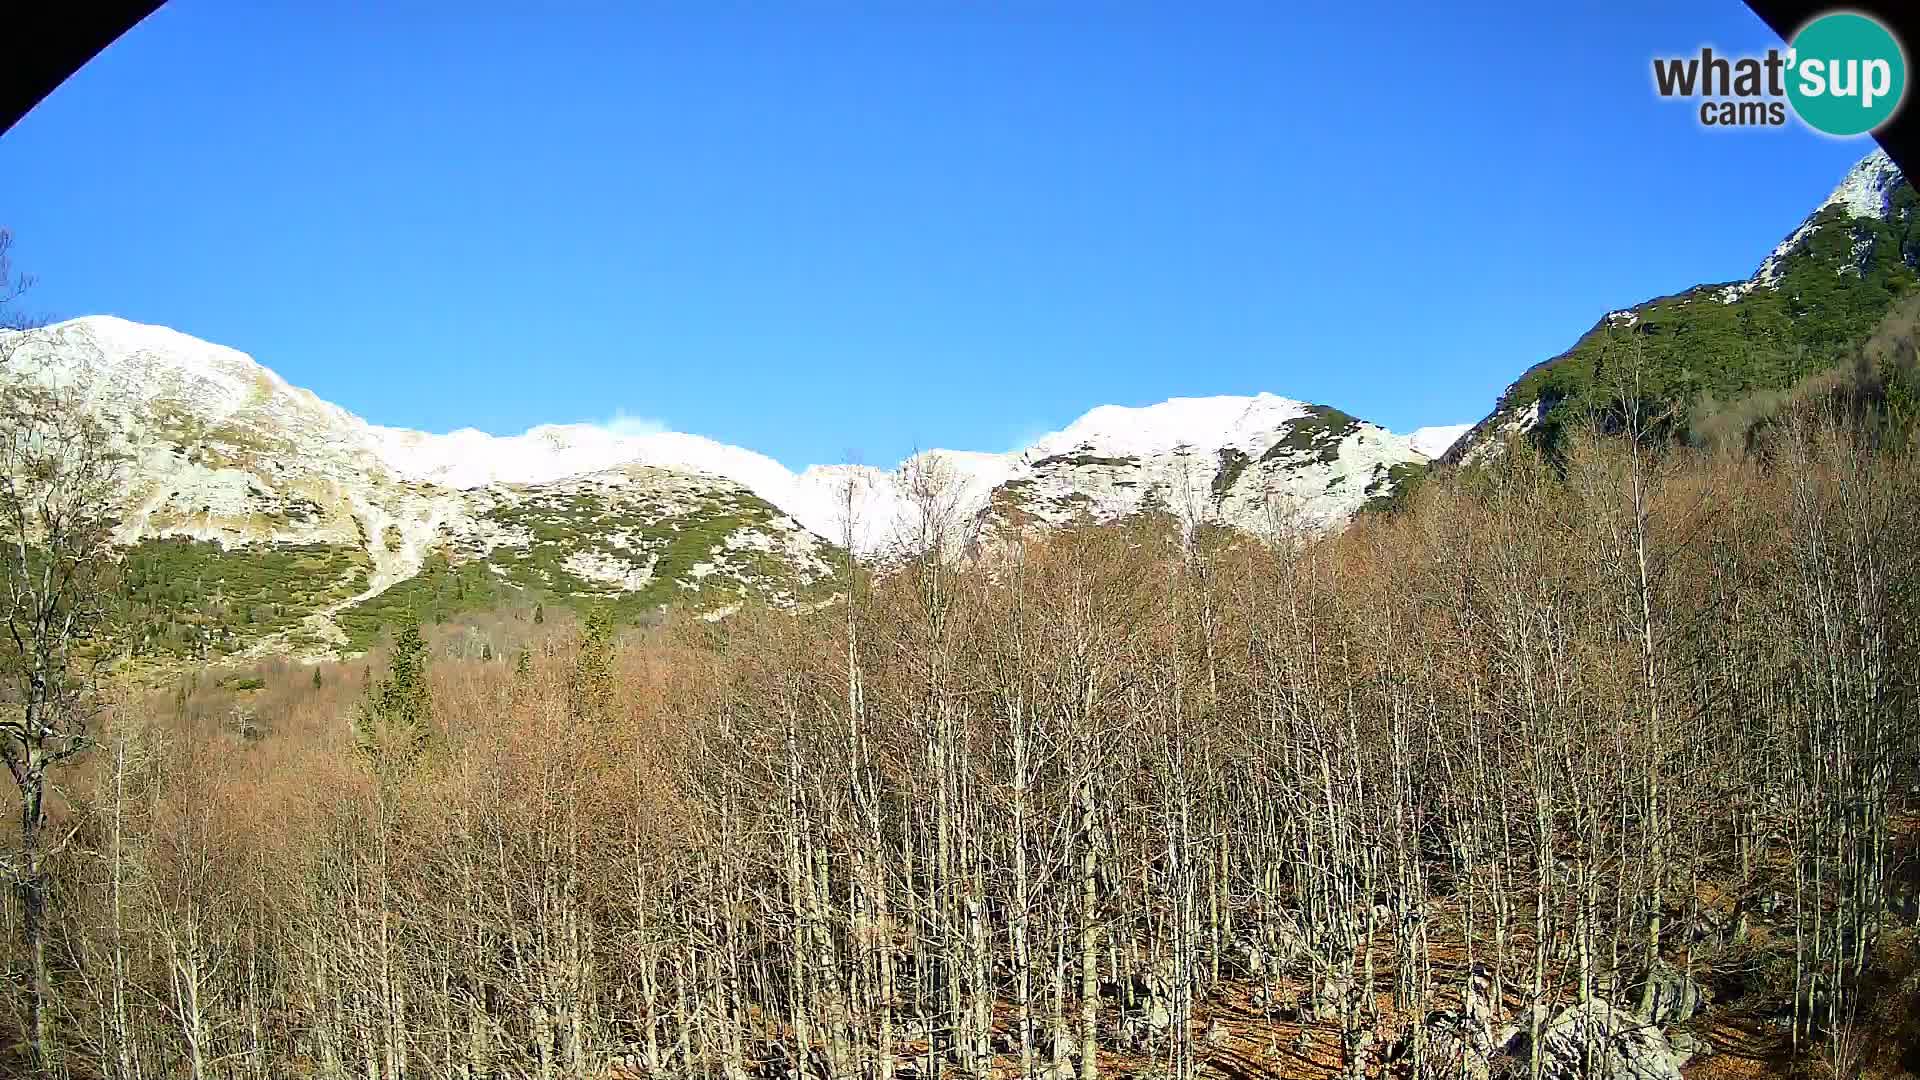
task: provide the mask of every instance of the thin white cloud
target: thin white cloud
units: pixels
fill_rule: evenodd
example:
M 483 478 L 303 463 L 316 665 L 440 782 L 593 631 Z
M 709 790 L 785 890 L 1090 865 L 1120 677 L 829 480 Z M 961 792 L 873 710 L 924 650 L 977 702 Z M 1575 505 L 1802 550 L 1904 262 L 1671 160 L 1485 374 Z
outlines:
M 659 434 L 670 430 L 665 422 L 659 419 L 635 415 L 623 409 L 617 409 L 610 418 L 593 424 L 612 435 L 623 437 L 635 437 Z
M 1019 433 L 1005 452 L 1012 454 L 1022 453 L 1045 436 L 1055 433 L 1057 429 L 1051 426 L 1035 423 L 1019 429 Z

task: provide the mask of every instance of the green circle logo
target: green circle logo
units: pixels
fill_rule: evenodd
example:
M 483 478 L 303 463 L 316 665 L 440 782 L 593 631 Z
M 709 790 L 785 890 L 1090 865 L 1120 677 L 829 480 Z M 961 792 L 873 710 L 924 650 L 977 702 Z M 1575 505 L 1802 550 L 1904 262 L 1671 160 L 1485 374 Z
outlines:
M 1814 129 L 1835 136 L 1852 136 L 1870 132 L 1885 122 L 1898 108 L 1905 91 L 1905 59 L 1899 43 L 1883 25 L 1868 16 L 1840 11 L 1814 19 L 1793 38 L 1789 61 L 1788 97 L 1800 118 Z

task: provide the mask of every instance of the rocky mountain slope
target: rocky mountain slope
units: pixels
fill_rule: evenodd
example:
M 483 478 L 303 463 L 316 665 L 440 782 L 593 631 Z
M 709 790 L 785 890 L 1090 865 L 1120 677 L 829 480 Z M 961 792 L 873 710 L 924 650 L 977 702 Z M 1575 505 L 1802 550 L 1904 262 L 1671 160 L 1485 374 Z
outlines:
M 695 435 L 671 432 L 624 434 L 587 424 L 539 426 L 519 436 L 496 436 L 468 429 L 444 435 L 374 427 L 388 466 L 410 480 L 463 488 L 503 483 L 532 484 L 628 461 L 726 476 L 746 486 L 820 535 L 868 554 L 883 554 L 921 538 L 923 504 L 930 500 L 971 536 L 1023 525 L 1059 525 L 1078 518 L 1103 521 L 1157 508 L 1245 528 L 1262 528 L 1274 512 L 1286 512 L 1310 529 L 1337 528 L 1370 499 L 1389 494 L 1407 470 L 1421 466 L 1464 428 L 1427 428 L 1402 437 L 1328 407 L 1264 395 L 1176 399 L 1140 408 L 1103 406 L 1021 450 L 1006 454 L 928 450 L 890 470 L 854 465 L 815 465 L 796 474 L 764 455 Z
M 679 604 L 717 615 L 750 596 L 785 606 L 830 594 L 843 563 L 840 543 L 879 557 L 926 540 L 928 507 L 937 507 L 946 542 L 993 543 L 1018 531 L 1155 512 L 1249 528 L 1336 529 L 1369 502 L 1387 498 L 1456 432 L 1437 428 L 1402 437 L 1333 409 L 1269 395 L 1178 399 L 1143 408 L 1102 407 L 1015 454 L 928 451 L 891 470 L 845 465 L 816 466 L 795 474 L 767 456 L 691 434 L 627 434 L 592 425 L 547 425 L 507 438 L 470 430 L 438 435 L 376 426 L 286 381 L 245 354 L 164 328 L 95 316 L 60 324 L 9 342 L 11 374 L 54 383 L 81 380 L 134 459 L 122 531 L 144 648 L 182 655 L 275 649 L 316 652 L 364 648 L 400 608 L 475 606 L 516 598 L 603 599 L 633 616 Z
M 831 584 L 839 564 L 831 545 L 736 481 L 642 464 L 608 465 L 541 483 L 496 483 L 464 488 L 428 482 L 391 450 L 393 435 L 287 382 L 246 355 L 165 329 L 97 316 L 57 325 L 16 344 L 9 371 L 47 382 L 85 385 L 132 457 L 121 529 L 144 647 L 189 656 L 268 648 L 321 652 L 366 646 L 380 630 L 366 615 L 389 590 L 432 591 L 441 576 L 460 573 L 459 588 L 476 603 L 517 595 L 604 599 L 637 611 L 677 601 L 716 611 L 750 596 L 789 605 Z
M 1705 285 L 1607 313 L 1567 351 L 1530 368 L 1502 395 L 1491 413 L 1453 444 L 1445 459 L 1459 464 L 1487 460 L 1510 438 L 1523 435 L 1550 449 L 1564 436 L 1567 425 L 1592 412 L 1617 418 L 1620 395 L 1638 369 L 1639 393 L 1649 416 L 1659 416 L 1674 436 L 1697 436 L 1719 408 L 1761 390 L 1784 390 L 1851 357 L 1892 303 L 1920 281 L 1920 197 L 1884 151 L 1875 150 L 1854 166 L 1820 205 L 1775 247 L 1750 279 Z

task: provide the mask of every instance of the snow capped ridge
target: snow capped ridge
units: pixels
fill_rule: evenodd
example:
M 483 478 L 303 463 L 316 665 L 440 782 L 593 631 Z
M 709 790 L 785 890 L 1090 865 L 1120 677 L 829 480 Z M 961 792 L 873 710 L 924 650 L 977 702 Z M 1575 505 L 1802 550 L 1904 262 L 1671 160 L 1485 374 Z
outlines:
M 381 426 L 372 429 L 392 470 L 407 478 L 463 489 L 498 483 L 537 484 L 626 464 L 641 464 L 712 473 L 747 482 L 749 477 L 791 476 L 783 466 L 765 456 L 701 436 L 670 432 L 642 435 L 620 435 L 589 424 L 539 425 L 519 435 L 499 436 L 466 427 L 443 435 Z
M 876 552 L 916 526 L 914 479 L 938 481 L 954 511 L 965 518 L 984 512 L 1001 486 L 1047 468 L 1051 461 L 1076 452 L 1148 461 L 1179 453 L 1210 461 L 1223 449 L 1263 451 L 1276 432 L 1311 413 L 1315 406 L 1269 393 L 1171 399 L 1146 406 L 1103 405 L 1092 409 L 1061 430 L 1042 437 L 1023 450 L 1006 453 L 936 449 L 919 452 L 890 469 L 850 464 L 813 465 L 796 474 L 770 457 L 702 436 L 673 432 L 619 435 L 595 424 L 547 424 L 515 436 L 497 436 L 469 429 L 438 435 L 393 428 L 374 428 L 389 467 L 402 477 L 461 489 L 497 484 L 539 484 L 625 464 L 643 464 L 719 475 L 745 485 L 816 534 L 840 543 L 848 536 L 850 508 L 855 548 Z M 1360 426 L 1404 447 L 1407 440 L 1361 421 Z
M 1023 453 L 1031 459 L 1085 447 L 1113 453 L 1141 455 L 1168 453 L 1183 445 L 1198 450 L 1214 450 L 1241 443 L 1248 438 L 1308 414 L 1309 405 L 1265 392 L 1251 396 L 1178 397 L 1143 407 L 1105 405 L 1094 408 L 1061 431 L 1042 437 Z
M 1885 219 L 1891 211 L 1890 200 L 1893 191 L 1903 179 L 1901 171 L 1884 150 L 1876 148 L 1853 167 L 1817 210 L 1838 204 L 1843 205 L 1852 216 L 1866 216 Z
M 91 315 L 60 322 L 46 329 L 56 335 L 85 335 L 98 349 L 93 359 L 117 368 L 144 359 L 157 359 L 173 370 L 239 388 L 253 378 L 265 378 L 278 388 L 292 389 L 286 380 L 239 350 L 205 341 L 165 326 L 139 323 L 114 315 Z
M 1280 488 L 1302 506 L 1316 527 L 1337 527 L 1366 500 L 1391 487 L 1385 470 L 1433 456 L 1431 437 L 1421 444 L 1335 410 L 1268 393 L 1175 398 L 1142 406 L 1101 405 L 1020 450 L 1002 453 L 937 449 L 917 453 L 891 469 L 845 464 L 814 465 L 796 473 L 767 455 L 695 434 L 598 423 L 541 424 L 516 435 L 497 435 L 469 427 L 438 433 L 375 425 L 290 383 L 246 354 L 169 329 L 93 315 L 51 327 L 36 337 L 24 360 L 51 373 L 85 364 L 103 374 L 104 392 L 129 419 L 137 406 L 265 448 L 295 474 L 321 476 L 349 493 L 390 480 L 425 486 L 421 492 L 475 493 L 557 484 L 637 466 L 722 478 L 743 486 L 819 537 L 876 552 L 915 532 L 930 487 L 937 487 L 948 512 L 979 524 L 992 516 L 1051 525 L 1082 516 L 1102 520 L 1169 504 L 1173 497 L 1211 499 L 1210 517 L 1244 523 Z M 1006 499 L 1034 500 L 1009 513 Z

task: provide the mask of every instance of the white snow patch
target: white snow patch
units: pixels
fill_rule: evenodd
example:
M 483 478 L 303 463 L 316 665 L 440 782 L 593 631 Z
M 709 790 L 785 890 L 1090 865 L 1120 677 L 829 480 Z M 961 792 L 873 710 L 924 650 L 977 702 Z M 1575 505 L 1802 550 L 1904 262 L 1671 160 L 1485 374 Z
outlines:
M 103 396 L 124 407 L 173 401 L 209 432 L 231 429 L 232 437 L 273 443 L 248 457 L 275 476 L 282 460 L 302 482 L 317 480 L 351 504 L 373 537 L 391 522 L 401 533 L 400 549 L 389 553 L 374 541 L 381 577 L 398 579 L 414 571 L 447 528 L 484 541 L 506 531 L 477 517 L 489 504 L 520 500 L 497 485 L 544 485 L 566 480 L 619 485 L 629 482 L 625 467 L 649 466 L 720 477 L 736 482 L 784 512 L 775 529 L 789 522 L 867 554 L 925 542 L 930 506 L 949 524 L 970 525 L 1009 481 L 1029 479 L 1040 494 L 1103 518 L 1139 509 L 1148 493 L 1192 497 L 1208 517 L 1239 521 L 1279 484 L 1300 502 L 1324 506 L 1323 521 L 1334 525 L 1360 501 L 1342 477 L 1421 455 L 1406 438 L 1362 423 L 1329 461 L 1290 452 L 1245 471 L 1224 495 L 1210 490 L 1231 450 L 1252 462 L 1274 446 L 1313 406 L 1273 394 L 1179 398 L 1141 407 L 1102 406 L 1013 453 L 925 450 L 889 470 L 857 465 L 819 465 L 796 474 L 766 455 L 697 435 L 663 430 L 657 422 L 618 411 L 605 422 L 542 425 L 509 437 L 466 428 L 439 434 L 375 425 L 296 387 L 243 353 L 167 329 L 99 315 L 51 327 L 15 360 L 51 369 L 87 365 L 105 373 Z M 640 576 L 612 560 L 579 565 L 583 577 L 628 586 Z M 194 480 L 198 504 L 237 500 L 236 491 Z M 1054 460 L 1082 457 L 1122 461 L 1118 467 L 1078 468 Z M 474 494 L 474 509 L 443 497 L 448 489 Z
M 1062 431 L 1040 438 L 1021 455 L 1028 462 L 1087 448 L 1106 456 L 1152 456 L 1170 453 L 1183 446 L 1208 452 L 1240 444 L 1307 414 L 1308 404 L 1266 393 L 1251 396 L 1223 396 L 1171 399 L 1157 404 L 1136 408 L 1108 405 L 1093 409 Z
M 1416 429 L 1407 438 L 1413 449 L 1429 458 L 1436 459 L 1444 455 L 1455 442 L 1475 425 L 1469 423 L 1461 424 L 1429 426 Z

